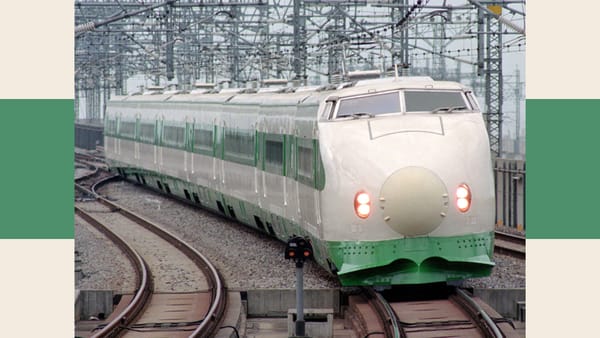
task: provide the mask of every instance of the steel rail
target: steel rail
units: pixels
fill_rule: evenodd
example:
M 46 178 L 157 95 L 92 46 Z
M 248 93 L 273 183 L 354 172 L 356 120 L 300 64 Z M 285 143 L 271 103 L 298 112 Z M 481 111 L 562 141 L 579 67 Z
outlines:
M 186 243 L 179 240 L 176 236 L 141 216 L 116 204 L 98 195 L 99 202 L 120 213 L 158 235 L 165 240 L 175 246 L 180 250 L 198 266 L 205 273 L 211 287 L 211 305 L 204 319 L 194 331 L 190 335 L 190 337 L 205 337 L 210 336 L 216 332 L 219 322 L 223 315 L 226 304 L 226 299 L 223 284 L 217 270 L 214 266 L 206 257 Z
M 496 231 L 495 234 L 494 250 L 495 252 L 511 256 L 517 258 L 522 259 L 526 259 L 526 253 L 525 249 L 526 243 L 526 238 L 522 236 L 514 235 Z
M 98 167 L 93 165 L 86 161 L 78 161 L 77 158 L 75 162 L 80 164 L 88 166 L 89 169 L 91 169 L 91 172 L 90 172 L 85 175 L 80 176 L 75 179 L 75 182 L 80 182 L 86 179 L 88 179 L 94 176 L 95 175 L 97 175 L 99 170 Z
M 383 328 L 385 332 L 385 337 L 402 338 L 406 338 L 406 335 L 404 331 L 400 326 L 398 319 L 395 313 L 387 301 L 382 295 L 377 292 L 372 288 L 365 288 L 362 290 L 367 294 L 367 298 L 369 302 L 373 308 L 377 313 L 381 319 L 383 324 Z
M 142 311 L 149 299 L 153 291 L 153 285 L 151 275 L 148 269 L 147 263 L 143 259 L 128 243 L 115 233 L 105 227 L 102 223 L 79 207 L 75 206 L 75 212 L 80 216 L 112 240 L 126 255 L 132 263 L 137 273 L 136 291 L 134 297 L 127 307 L 117 316 L 113 320 L 92 336 L 92 338 L 109 337 L 117 337 L 122 330 L 122 327 L 131 324 Z
M 472 299 L 467 293 L 460 289 L 456 288 L 456 294 L 460 300 L 463 307 L 475 321 L 476 324 L 488 337 L 501 338 L 504 336 L 496 324 L 483 309 L 483 308 Z
M 189 337 L 206 337 L 214 335 L 219 328 L 219 323 L 224 313 L 226 305 L 226 298 L 225 287 L 217 270 L 211 262 L 206 257 L 186 243 L 180 240 L 173 234 L 132 211 L 128 210 L 117 204 L 99 195 L 95 192 L 95 188 L 99 185 L 114 179 L 119 176 L 111 176 L 93 185 L 93 191 L 88 191 L 96 196 L 97 201 L 106 206 L 112 211 L 118 212 L 157 235 L 180 250 L 202 270 L 207 278 L 210 286 L 211 296 L 211 305 L 205 317 L 195 330 L 191 333 Z
M 526 241 L 526 237 L 518 235 L 511 234 L 500 231 L 495 231 L 495 236 L 499 239 L 500 239 L 517 244 L 521 245 L 525 245 Z

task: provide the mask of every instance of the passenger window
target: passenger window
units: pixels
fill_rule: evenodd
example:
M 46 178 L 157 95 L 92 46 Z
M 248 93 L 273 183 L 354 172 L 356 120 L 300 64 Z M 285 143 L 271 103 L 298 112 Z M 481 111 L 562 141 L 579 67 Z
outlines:
M 146 142 L 153 143 L 154 141 L 154 123 L 141 123 L 140 126 L 140 137 L 141 141 Z
M 224 135 L 224 141 L 225 159 L 233 161 L 241 164 L 254 165 L 255 163 L 255 137 L 253 130 L 230 129 L 226 129 Z
M 277 174 L 283 174 L 284 150 L 284 144 L 282 136 L 280 140 L 271 140 L 267 139 L 265 142 L 265 158 L 264 169 L 270 172 Z
M 469 106 L 465 101 L 461 91 L 434 91 L 428 90 L 430 91 L 405 91 L 404 93 L 407 112 L 431 112 L 439 108 L 464 107 L 468 110 Z
M 117 133 L 117 120 L 115 120 L 107 119 L 106 123 L 105 134 L 108 135 L 116 135 Z
M 131 138 L 135 138 L 135 127 L 136 123 L 135 122 L 127 121 L 121 121 L 119 129 L 119 135 L 124 137 Z
M 341 99 L 339 102 L 339 108 L 337 114 L 337 118 L 341 117 L 350 116 L 354 114 L 365 113 L 375 115 L 400 112 L 400 101 L 398 92 L 387 92 L 389 93 L 367 95 L 367 96 L 354 97 Z
M 209 128 L 213 126 L 206 126 L 203 128 L 200 126 L 196 126 L 194 130 L 194 151 L 199 152 L 212 152 L 214 139 L 213 138 L 213 130 Z
M 300 146 L 299 144 L 298 148 L 298 173 L 299 175 L 312 181 L 314 177 L 314 160 L 313 151 L 312 147 Z
M 185 135 L 185 128 L 181 126 L 164 126 L 163 141 L 166 145 L 177 147 L 184 147 Z

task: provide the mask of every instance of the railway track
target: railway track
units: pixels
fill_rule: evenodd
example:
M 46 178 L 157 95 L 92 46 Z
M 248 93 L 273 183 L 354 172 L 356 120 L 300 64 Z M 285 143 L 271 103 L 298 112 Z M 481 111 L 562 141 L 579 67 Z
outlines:
M 96 195 L 98 199 L 94 202 L 76 203 L 75 208 L 76 214 L 108 236 L 126 253 L 136 270 L 136 291 L 133 295 L 123 296 L 113 313 L 101 326 L 89 333 L 88 337 L 203 337 L 215 335 L 226 306 L 224 286 L 217 271 L 205 257 L 188 245 L 156 225 L 110 201 Z M 76 184 L 78 190 L 86 191 L 91 197 L 96 194 Z
M 430 337 L 518 337 L 511 322 L 503 318 L 487 305 L 458 288 L 451 288 L 446 296 L 440 295 L 440 290 L 433 290 L 434 298 L 429 291 L 414 295 L 415 290 L 403 289 L 410 294 L 409 298 L 388 292 L 384 295 L 366 287 L 362 294 L 350 297 L 351 320 L 359 337 L 391 337 L 395 338 Z
M 76 169 L 81 169 L 78 173 L 76 170 L 75 184 L 76 182 L 76 200 L 82 197 L 95 197 L 90 195 L 83 189 L 79 189 L 82 187 L 92 191 L 95 184 L 102 184 L 104 179 L 116 175 L 109 172 L 105 163 L 103 157 L 87 153 L 75 152 L 75 163 Z
M 506 233 L 500 231 L 496 231 L 495 233 L 494 248 L 494 252 L 507 255 L 517 258 L 524 259 L 526 258 L 526 250 L 525 248 L 526 238 L 523 236 L 514 235 Z

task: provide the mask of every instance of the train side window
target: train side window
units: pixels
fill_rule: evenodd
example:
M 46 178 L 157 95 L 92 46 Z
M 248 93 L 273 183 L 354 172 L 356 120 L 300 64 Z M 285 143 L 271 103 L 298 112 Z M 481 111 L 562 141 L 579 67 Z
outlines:
M 154 123 L 146 123 L 142 122 L 140 125 L 140 140 L 144 142 L 151 143 L 155 142 L 154 141 L 155 135 L 155 127 Z
M 214 143 L 214 134 L 213 129 L 210 128 L 213 126 L 196 126 L 194 129 L 194 133 L 193 137 L 194 141 L 193 143 L 194 151 L 199 153 L 212 154 L 213 147 Z
M 298 180 L 302 183 L 312 186 L 314 183 L 314 172 L 315 174 L 314 165 L 315 165 L 314 158 L 314 151 L 313 147 L 312 140 L 301 140 L 307 142 L 300 142 L 303 144 L 298 144 L 297 148 L 298 170 Z
M 330 119 L 331 118 L 331 114 L 334 103 L 333 101 L 327 101 L 321 113 L 321 119 L 326 120 Z
M 481 111 L 479 104 L 476 98 L 473 93 L 474 92 L 468 91 L 466 94 L 467 99 L 471 105 L 472 109 L 476 111 Z
M 249 165 L 255 165 L 255 134 L 253 130 L 231 129 L 225 129 L 224 134 L 224 152 L 225 150 L 224 158 L 237 163 Z
M 106 135 L 110 135 L 112 136 L 117 135 L 117 120 L 115 119 L 108 119 L 106 120 L 105 133 Z
M 264 164 L 263 169 L 269 172 L 280 175 L 284 174 L 283 166 L 284 160 L 284 141 L 282 135 L 278 135 L 274 137 L 272 137 L 277 139 L 265 139 L 265 151 Z
M 424 112 L 429 113 L 439 108 L 462 107 L 468 108 L 470 106 L 466 101 L 461 91 L 434 91 L 430 90 L 426 91 L 414 91 L 412 90 L 404 92 L 406 107 L 406 112 Z
M 119 128 L 119 134 L 121 137 L 133 139 L 135 138 L 135 130 L 136 122 L 132 121 L 121 121 Z
M 185 139 L 185 127 L 180 126 L 165 125 L 163 132 L 163 143 L 169 146 L 183 148 Z

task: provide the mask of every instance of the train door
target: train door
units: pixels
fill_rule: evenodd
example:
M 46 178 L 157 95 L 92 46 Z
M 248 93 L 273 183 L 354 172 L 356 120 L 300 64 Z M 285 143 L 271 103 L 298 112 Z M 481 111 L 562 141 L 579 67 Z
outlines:
M 261 164 L 264 160 L 264 135 L 266 127 L 266 119 L 264 115 L 259 115 L 257 121 L 256 134 L 258 137 L 256 141 L 257 148 L 256 153 L 257 159 L 257 164 L 254 169 L 255 175 L 255 189 L 258 207 L 265 208 L 267 207 L 266 199 L 267 197 L 267 190 L 266 186 L 265 173 L 262 169 Z
M 157 172 L 162 173 L 163 169 L 163 142 L 162 137 L 163 139 L 163 133 L 164 117 L 161 113 L 157 120 L 157 141 L 155 147 L 155 160 Z
M 141 118 L 140 113 L 136 113 L 135 121 L 134 144 L 134 156 L 136 168 L 140 168 L 141 167 L 140 154 L 140 140 L 141 142 L 140 135 L 140 122 Z
M 114 117 L 115 119 L 113 133 L 113 152 L 114 156 L 116 159 L 120 159 L 118 155 L 119 155 L 119 153 L 118 140 L 120 119 L 121 113 L 116 113 Z
M 186 177 L 186 181 L 190 183 L 190 176 L 193 172 L 193 125 L 194 127 L 193 121 L 187 115 L 185 118 L 184 145 L 184 172 Z
M 296 177 L 296 157 L 295 146 L 296 142 L 295 129 L 295 114 L 288 117 L 287 130 L 285 130 L 284 155 L 285 162 L 284 191 L 286 204 L 285 209 L 285 214 L 286 218 L 290 219 L 295 223 L 298 219 L 299 215 L 298 208 Z
M 213 176 L 215 187 L 215 196 L 214 196 L 217 209 L 221 214 L 235 218 L 235 214 L 228 213 L 227 208 L 228 204 L 223 193 L 226 189 L 226 177 L 225 172 L 226 168 L 225 153 L 225 128 L 228 127 L 223 114 L 220 120 L 216 120 L 215 138 L 216 142 L 215 147 L 215 155 L 213 158 Z
M 196 123 L 197 123 L 195 118 L 194 118 L 190 121 L 191 125 L 187 135 L 188 135 L 189 139 L 189 146 L 188 144 L 190 155 L 190 175 L 194 176 L 195 172 L 194 162 L 195 156 L 195 148 L 194 144 L 196 135 L 195 134 Z
M 116 158 L 121 161 L 122 161 L 121 156 L 121 137 L 120 139 L 121 128 L 122 112 L 119 112 L 117 116 L 117 136 L 115 139 L 115 150 Z

